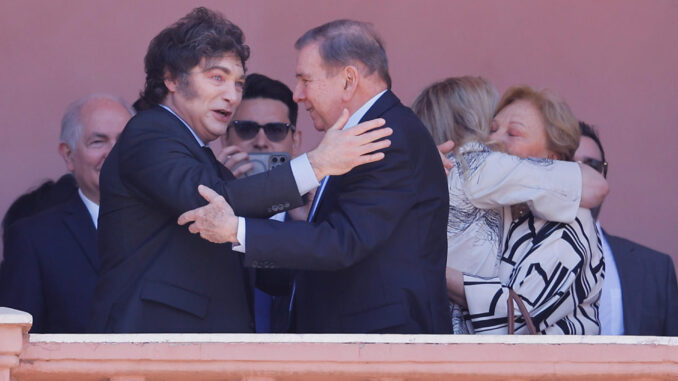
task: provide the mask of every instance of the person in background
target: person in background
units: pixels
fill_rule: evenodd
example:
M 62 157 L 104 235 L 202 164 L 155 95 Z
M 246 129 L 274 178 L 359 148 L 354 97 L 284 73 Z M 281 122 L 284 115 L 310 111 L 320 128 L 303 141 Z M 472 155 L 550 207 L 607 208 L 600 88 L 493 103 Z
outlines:
M 604 265 L 600 245 L 589 209 L 578 208 L 570 223 L 551 221 L 519 203 L 510 208 L 509 218 L 504 217 L 503 243 L 497 275 L 484 278 L 448 267 L 447 277 L 449 296 L 454 303 L 467 307 L 474 332 L 486 334 L 505 334 L 508 330 L 508 297 L 511 290 L 523 301 L 538 333 L 546 334 L 599 334 L 599 327 L 597 303 L 602 286 Z M 580 139 L 577 122 L 566 103 L 552 93 L 545 91 L 537 92 L 525 85 L 509 88 L 500 101 L 490 128 L 489 139 L 499 145 L 508 153 L 528 160 L 543 167 L 544 171 L 556 171 L 556 160 L 571 161 Z M 528 333 L 526 317 L 517 315 L 515 333 Z M 525 192 L 518 187 L 506 193 Z M 485 174 L 481 178 L 492 177 Z
M 600 300 L 601 334 L 608 335 L 678 336 L 678 286 L 673 262 L 670 256 L 623 238 L 610 235 L 603 229 L 598 219 L 600 207 L 592 210 L 593 217 L 596 221 L 596 228 L 601 239 L 605 264 L 605 279 Z M 596 131 L 589 125 L 583 122 L 579 122 L 581 137 L 574 159 L 590 166 L 606 176 L 608 169 L 608 164 L 602 144 Z
M 247 75 L 241 102 L 235 112 L 225 135 L 220 138 L 223 148 L 217 155 L 218 160 L 224 164 L 237 177 L 241 177 L 254 167 L 249 161 L 249 153 L 284 152 L 295 158 L 299 153 L 303 133 L 296 128 L 298 105 L 293 99 L 293 92 L 283 83 L 260 74 L 253 73 Z M 285 291 L 280 295 L 272 296 L 256 287 L 254 291 L 256 332 L 261 333 L 273 332 L 278 333 L 287 332 L 289 328 L 288 310 L 290 299 L 289 292 Z M 276 214 L 271 218 L 278 221 L 295 220 L 306 220 L 312 197 L 309 192 L 304 197 L 304 206 Z M 271 274 L 263 270 L 256 273 L 258 280 Z M 270 270 L 277 273 L 287 270 Z
M 102 165 L 132 114 L 132 110 L 119 98 L 104 94 L 94 94 L 83 98 L 70 105 L 62 119 L 59 151 L 77 184 L 77 192 L 73 192 L 69 199 L 33 216 L 19 220 L 10 226 L 5 236 L 4 260 L 0 269 L 0 305 L 29 312 L 33 317 L 32 333 L 82 333 L 86 330 L 99 268 L 99 260 L 97 252 L 97 221 L 100 197 L 99 190 L 99 174 Z
M 571 162 L 557 161 L 553 164 L 555 168 L 547 169 L 535 161 L 492 151 L 495 146 L 488 141 L 491 120 L 499 98 L 497 91 L 491 83 L 482 77 L 465 76 L 449 78 L 432 84 L 423 90 L 414 101 L 413 108 L 433 136 L 439 146 L 448 140 L 458 143 L 449 155 L 453 165 L 448 180 L 450 202 L 447 228 L 448 246 L 447 266 L 467 274 L 484 277 L 497 277 L 504 233 L 504 220 L 510 217 L 510 205 L 527 202 L 531 210 L 549 220 L 571 222 L 581 202 L 586 203 L 587 195 L 578 196 L 583 184 L 590 176 L 597 186 L 607 188 L 601 175 L 590 169 Z M 449 303 L 454 333 L 474 333 L 466 312 L 459 304 Z

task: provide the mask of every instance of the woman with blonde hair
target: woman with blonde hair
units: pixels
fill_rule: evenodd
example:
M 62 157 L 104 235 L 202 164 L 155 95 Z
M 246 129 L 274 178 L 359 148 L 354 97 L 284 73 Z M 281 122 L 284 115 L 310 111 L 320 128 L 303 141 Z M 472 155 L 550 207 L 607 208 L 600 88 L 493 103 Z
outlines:
M 498 97 L 495 89 L 487 80 L 477 77 L 458 77 L 445 80 L 429 86 L 415 100 L 413 108 L 432 133 L 438 145 L 449 139 L 459 142 L 450 158 L 455 165 L 448 178 L 450 201 L 448 225 L 448 295 L 451 301 L 451 315 L 454 333 L 506 333 L 507 321 L 507 300 L 503 298 L 503 307 L 495 304 L 491 307 L 502 311 L 497 318 L 498 329 L 487 329 L 483 324 L 478 325 L 473 308 L 468 315 L 467 305 L 485 305 L 487 299 L 467 301 L 463 293 L 464 281 L 462 274 L 480 279 L 498 279 L 504 266 L 502 242 L 508 234 L 512 216 L 511 205 L 526 204 L 526 210 L 551 221 L 573 222 L 579 210 L 583 169 L 575 163 L 554 161 L 549 169 L 540 161 L 508 155 L 491 149 L 505 141 L 490 142 L 490 123 Z M 524 325 L 519 324 L 517 333 L 524 332 Z M 598 333 L 588 329 L 586 333 Z
M 604 267 L 600 242 L 589 209 L 578 208 L 572 221 L 556 221 L 540 216 L 532 209 L 512 207 L 510 219 L 505 219 L 504 241 L 498 274 L 489 278 L 452 271 L 447 274 L 453 283 L 452 301 L 467 306 L 475 333 L 506 333 L 509 293 L 514 291 L 525 306 L 527 315 L 516 318 L 516 332 L 523 333 L 528 332 L 528 320 L 532 322 L 538 332 L 546 334 L 598 334 L 600 330 L 598 316 L 598 301 L 602 285 Z M 507 153 L 529 160 L 543 168 L 543 172 L 556 171 L 556 163 L 571 161 L 578 145 L 580 135 L 577 121 L 567 104 L 552 92 L 536 91 L 525 85 L 508 89 L 500 102 L 491 125 L 490 139 L 502 145 Z

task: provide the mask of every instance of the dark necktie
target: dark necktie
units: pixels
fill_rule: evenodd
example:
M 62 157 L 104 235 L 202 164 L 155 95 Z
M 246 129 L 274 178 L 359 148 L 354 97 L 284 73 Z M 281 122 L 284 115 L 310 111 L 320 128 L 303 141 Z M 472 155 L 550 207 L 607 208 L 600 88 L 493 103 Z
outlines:
M 222 167 L 223 169 L 223 164 L 220 163 L 215 156 L 212 150 L 209 146 L 203 146 L 202 148 L 206 153 L 213 165 L 219 175 L 221 175 Z

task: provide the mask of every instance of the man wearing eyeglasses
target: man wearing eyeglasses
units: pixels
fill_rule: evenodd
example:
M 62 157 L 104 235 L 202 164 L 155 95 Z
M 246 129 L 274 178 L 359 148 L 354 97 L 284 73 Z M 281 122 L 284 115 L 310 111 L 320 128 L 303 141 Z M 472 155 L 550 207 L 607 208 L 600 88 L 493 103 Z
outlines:
M 613 236 L 605 233 L 598 220 L 596 224 L 602 243 L 605 265 L 605 280 L 599 304 L 600 308 L 601 335 L 635 335 L 674 336 L 678 335 L 678 287 L 673 262 L 670 256 L 656 251 L 623 238 Z M 590 166 L 606 176 L 608 167 L 602 145 L 596 132 L 590 125 L 580 122 L 581 137 L 579 147 L 575 153 L 574 159 Z M 600 210 L 600 206 L 591 210 L 593 217 L 597 220 Z

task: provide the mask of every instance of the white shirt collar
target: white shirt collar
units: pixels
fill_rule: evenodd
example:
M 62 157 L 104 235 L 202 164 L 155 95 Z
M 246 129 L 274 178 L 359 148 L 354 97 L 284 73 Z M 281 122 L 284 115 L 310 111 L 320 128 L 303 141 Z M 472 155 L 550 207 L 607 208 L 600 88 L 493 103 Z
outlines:
M 87 209 L 92 219 L 94 225 L 98 230 L 98 223 L 99 205 L 85 196 L 81 189 L 78 189 L 78 193 L 80 197 Z
M 623 297 L 622 293 L 621 282 L 615 260 L 610 246 L 603 232 L 599 221 L 596 221 L 596 226 L 602 246 L 603 258 L 605 265 L 605 277 L 599 301 L 599 315 L 601 335 L 624 335 L 624 330 Z
M 159 104 L 159 106 L 165 109 L 179 119 L 188 129 L 201 147 L 206 146 L 204 143 L 198 136 L 195 132 L 189 125 L 189 124 L 176 114 L 172 109 L 165 105 L 161 104 Z
M 360 107 L 357 111 L 352 114 L 344 127 L 344 129 L 350 128 L 356 126 L 364 116 L 367 112 L 376 102 L 387 90 L 384 90 L 373 97 Z

